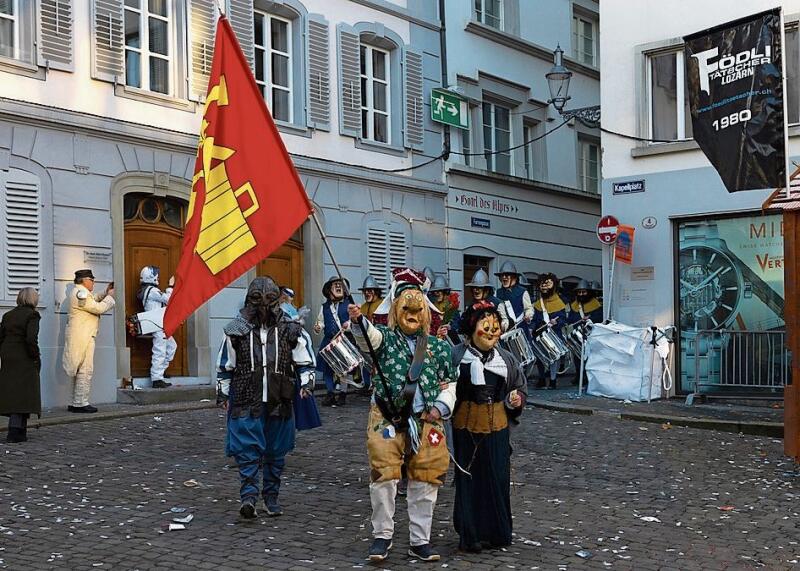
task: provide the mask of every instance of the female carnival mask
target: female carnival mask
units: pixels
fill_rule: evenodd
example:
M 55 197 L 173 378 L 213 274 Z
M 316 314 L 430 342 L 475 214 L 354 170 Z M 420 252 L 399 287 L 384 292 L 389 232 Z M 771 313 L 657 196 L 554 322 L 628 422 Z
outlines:
M 474 330 L 471 340 L 474 347 L 483 352 L 491 351 L 498 344 L 502 332 L 499 320 L 495 312 L 486 312 L 478 321 Z
M 424 293 L 418 289 L 406 289 L 400 293 L 393 305 L 393 321 L 401 330 L 405 335 L 412 335 L 416 334 L 420 331 L 427 331 L 430 324 L 430 311 Z

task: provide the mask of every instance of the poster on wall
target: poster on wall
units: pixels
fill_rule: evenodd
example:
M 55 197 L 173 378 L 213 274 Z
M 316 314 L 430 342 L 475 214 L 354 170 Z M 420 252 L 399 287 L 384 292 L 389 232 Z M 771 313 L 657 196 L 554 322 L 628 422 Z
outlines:
M 696 377 L 710 389 L 742 380 L 748 372 L 769 383 L 775 382 L 780 371 L 783 348 L 780 341 L 784 323 L 783 221 L 780 215 L 708 219 L 680 223 L 678 267 L 679 295 L 679 319 L 681 332 L 682 380 L 684 391 L 691 391 Z M 737 344 L 737 363 L 731 363 L 732 344 Z M 768 345 L 771 352 L 763 352 Z
M 631 226 L 620 224 L 618 227 L 618 235 L 615 244 L 615 257 L 616 261 L 630 265 L 633 261 L 634 238 L 635 228 Z
M 786 132 L 782 54 L 782 20 L 780 7 L 684 37 L 685 47 L 686 74 L 694 139 L 717 171 L 729 192 L 786 187 Z

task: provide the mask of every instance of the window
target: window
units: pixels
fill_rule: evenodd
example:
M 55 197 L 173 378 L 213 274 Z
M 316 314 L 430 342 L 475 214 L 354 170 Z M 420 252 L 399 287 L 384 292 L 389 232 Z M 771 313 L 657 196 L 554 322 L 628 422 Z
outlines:
M 512 175 L 512 168 L 511 151 L 509 150 L 511 138 L 510 115 L 509 109 L 493 103 L 483 102 L 483 119 L 484 151 L 487 162 L 487 169 L 495 172 Z
M 19 13 L 18 0 L 0 0 L 0 56 L 17 59 L 19 56 Z
M 361 106 L 361 135 L 363 139 L 386 143 L 390 142 L 390 106 L 389 55 L 387 51 L 368 45 L 361 44 L 360 50 Z
M 688 89 L 684 80 L 684 55 L 682 50 L 648 55 L 650 132 L 650 138 L 664 140 L 687 139 L 692 137 L 691 115 L 689 110 Z
M 533 179 L 533 143 L 528 143 L 523 148 L 524 162 L 525 172 L 528 179 Z M 525 142 L 530 141 L 535 137 L 534 132 L 534 127 L 530 125 L 525 125 L 523 128 L 523 139 Z
M 503 30 L 503 0 L 474 0 L 476 19 L 479 22 L 497 29 Z
M 580 188 L 586 192 L 599 193 L 599 146 L 594 142 L 583 140 L 579 140 L 579 158 L 578 175 Z
M 379 285 L 384 289 L 388 289 L 391 270 L 395 268 L 407 266 L 407 234 L 398 226 L 393 225 L 389 226 L 382 221 L 368 226 L 367 245 L 367 262 L 369 274 L 373 276 Z
M 6 180 L 0 176 L 0 218 L 4 223 L 4 229 L 0 235 L 0 258 L 3 270 L 1 299 L 14 300 L 19 290 L 25 287 L 40 289 L 41 275 L 40 269 L 41 253 L 40 237 L 41 233 L 41 215 L 39 182 L 37 178 L 29 174 L 11 169 Z
M 254 19 L 255 78 L 275 121 L 293 122 L 292 65 L 291 48 L 292 44 L 291 29 L 291 22 L 273 15 L 255 11 Z
M 595 22 L 582 16 L 573 16 L 572 28 L 573 40 L 573 56 L 580 62 L 592 66 L 596 66 L 596 32 L 597 28 Z
M 461 129 L 461 140 L 462 152 L 464 153 L 463 157 L 465 165 L 470 166 L 472 157 L 469 155 L 472 151 L 471 138 L 471 130 L 467 129 Z
M 125 0 L 124 19 L 125 47 L 125 85 L 165 94 L 171 94 L 171 85 L 172 63 L 171 4 L 170 0 Z
M 786 30 L 785 35 L 785 45 L 786 73 L 787 77 L 786 86 L 786 104 L 787 120 L 789 124 L 794 124 L 800 122 L 800 79 L 800 35 L 796 21 L 794 26 Z

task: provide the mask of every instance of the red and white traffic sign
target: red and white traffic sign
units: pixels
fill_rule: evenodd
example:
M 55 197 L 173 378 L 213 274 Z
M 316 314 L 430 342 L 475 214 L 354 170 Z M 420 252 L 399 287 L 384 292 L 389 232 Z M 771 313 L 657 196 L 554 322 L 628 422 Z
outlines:
M 608 215 L 600 219 L 596 231 L 598 239 L 604 244 L 612 244 L 617 240 L 619 221 L 614 216 Z

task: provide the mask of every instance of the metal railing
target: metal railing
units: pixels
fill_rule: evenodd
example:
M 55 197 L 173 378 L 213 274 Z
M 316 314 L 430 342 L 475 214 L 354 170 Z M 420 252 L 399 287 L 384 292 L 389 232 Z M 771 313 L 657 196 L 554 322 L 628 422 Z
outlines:
M 791 372 L 789 354 L 785 344 L 787 333 L 783 330 L 758 331 L 724 330 L 705 330 L 683 335 L 683 342 L 686 346 L 683 369 L 690 378 L 695 391 L 686 400 L 690 405 L 694 396 L 739 396 L 746 395 L 780 397 L 783 387 L 790 382 Z

